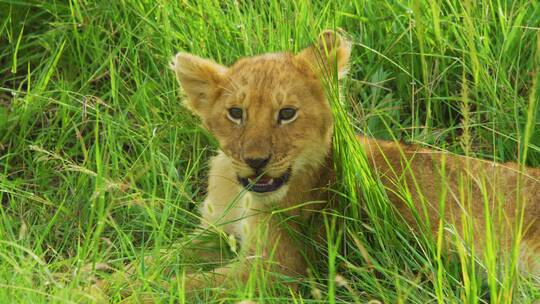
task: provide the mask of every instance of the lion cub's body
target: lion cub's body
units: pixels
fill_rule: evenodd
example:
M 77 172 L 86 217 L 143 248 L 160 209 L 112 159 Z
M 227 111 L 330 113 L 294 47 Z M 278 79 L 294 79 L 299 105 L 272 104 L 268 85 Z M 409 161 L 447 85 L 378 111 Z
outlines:
M 405 186 L 410 192 L 416 208 L 421 214 L 422 204 L 427 203 L 429 220 L 433 234 L 437 234 L 440 211 L 439 203 L 443 194 L 442 188 L 446 186 L 445 197 L 445 212 L 447 221 L 455 225 L 459 230 L 471 211 L 476 250 L 480 250 L 484 247 L 486 215 L 484 202 L 488 204 L 491 217 L 497 218 L 497 212 L 502 211 L 505 217 L 502 222 L 495 225 L 498 242 L 503 247 L 510 247 L 513 239 L 516 209 L 521 207 L 515 203 L 520 196 L 524 208 L 523 219 L 522 262 L 525 267 L 535 272 L 540 270 L 538 263 L 535 259 L 540 249 L 540 189 L 540 169 L 525 168 L 524 174 L 520 174 L 520 167 L 514 163 L 503 164 L 455 155 L 410 145 L 359 137 L 362 143 L 373 168 L 381 178 L 391 200 L 398 212 L 413 226 L 417 225 L 410 208 L 396 193 L 402 193 Z M 271 204 L 249 193 L 238 195 L 245 191 L 235 181 L 231 163 L 221 152 L 211 160 L 208 193 L 207 198 L 200 209 L 204 226 L 218 227 L 227 234 L 236 236 L 243 241 L 242 246 L 253 246 L 249 251 L 256 252 L 257 242 L 249 242 L 251 237 L 250 233 L 267 229 L 269 213 L 273 210 L 294 208 L 288 213 L 305 221 L 318 210 L 324 208 L 324 204 L 311 204 L 306 209 L 293 207 L 303 202 L 324 202 L 328 197 L 325 190 L 334 177 L 331 160 L 319 170 L 290 181 L 288 194 L 278 201 Z M 284 249 L 284 258 L 289 259 L 284 265 L 290 263 L 290 258 L 296 256 L 298 243 L 282 239 L 279 247 Z M 288 266 L 298 273 L 304 273 L 305 261 L 299 260 Z M 268 239 L 276 239 L 283 237 L 277 228 L 275 232 L 270 229 Z
M 494 230 L 492 235 L 505 253 L 512 244 L 513 238 L 517 233 L 518 215 L 523 215 L 522 244 L 522 257 L 520 261 L 525 268 L 534 272 L 540 271 L 540 234 L 540 169 L 528 168 L 521 168 L 515 163 L 499 163 L 460 156 L 415 146 L 360 137 L 371 164 L 380 178 L 391 201 L 398 211 L 411 225 L 416 226 L 416 222 L 410 208 L 401 197 L 404 193 L 410 192 L 411 199 L 422 220 L 426 222 L 423 209 L 427 205 L 427 214 L 433 235 L 437 234 L 439 220 L 442 212 L 447 223 L 453 224 L 461 234 L 468 223 L 473 224 L 472 234 L 476 251 L 481 253 L 484 249 L 486 234 L 486 217 L 490 215 Z M 442 197 L 444 201 L 444 210 L 440 207 Z
M 267 267 L 287 275 L 305 275 L 307 265 L 302 238 L 303 225 L 325 207 L 328 196 L 326 189 L 334 178 L 330 154 L 331 150 L 332 114 L 324 93 L 323 78 L 345 75 L 351 45 L 331 32 L 325 32 L 317 44 L 296 55 L 285 53 L 272 54 L 242 59 L 229 68 L 192 55 L 181 53 L 176 56 L 173 66 L 179 81 L 187 96 L 186 103 L 201 119 L 204 125 L 219 141 L 221 150 L 211 161 L 207 197 L 201 207 L 201 227 L 224 232 L 240 240 L 242 250 L 237 261 L 212 272 L 215 284 L 245 282 L 255 260 L 266 262 L 272 260 Z M 416 222 L 400 193 L 408 192 L 418 211 L 425 202 L 432 229 L 436 234 L 441 196 L 445 198 L 445 219 L 460 229 L 463 213 L 473 217 L 475 244 L 481 248 L 483 244 L 486 206 L 490 213 L 502 215 L 501 225 L 496 228 L 500 236 L 501 246 L 510 246 L 517 207 L 524 205 L 523 232 L 524 264 L 531 270 L 539 269 L 534 257 L 539 252 L 540 208 L 540 169 L 526 169 L 522 173 L 516 164 L 498 164 L 395 143 L 360 137 L 373 168 L 381 179 L 393 204 L 414 227 Z M 273 192 L 255 193 L 238 181 L 264 172 L 267 180 L 273 181 L 289 177 L 286 183 Z M 298 114 L 292 122 L 285 124 L 276 119 L 282 108 L 295 108 Z M 247 164 L 250 160 L 266 158 L 267 164 L 262 172 Z M 244 116 L 238 120 L 231 119 L 227 111 L 232 108 L 240 108 Z M 199 275 L 191 277 L 192 286 L 204 278 Z M 461 193 L 463 189 L 469 189 L 468 193 Z

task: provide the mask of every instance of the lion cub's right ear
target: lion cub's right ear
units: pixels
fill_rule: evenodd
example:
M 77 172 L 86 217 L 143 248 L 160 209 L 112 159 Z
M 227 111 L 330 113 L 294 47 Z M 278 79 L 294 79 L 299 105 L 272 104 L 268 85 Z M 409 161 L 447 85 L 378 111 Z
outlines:
M 317 75 L 321 78 L 330 78 L 336 75 L 339 80 L 347 74 L 348 70 L 349 60 L 351 52 L 351 42 L 334 30 L 326 30 L 319 34 L 319 38 L 314 44 L 301 51 L 297 56 L 309 64 Z
M 185 105 L 196 114 L 200 115 L 211 108 L 214 97 L 218 90 L 224 78 L 227 68 L 210 60 L 204 59 L 194 55 L 180 52 L 172 59 L 171 68 L 175 72 L 178 82 L 186 94 Z

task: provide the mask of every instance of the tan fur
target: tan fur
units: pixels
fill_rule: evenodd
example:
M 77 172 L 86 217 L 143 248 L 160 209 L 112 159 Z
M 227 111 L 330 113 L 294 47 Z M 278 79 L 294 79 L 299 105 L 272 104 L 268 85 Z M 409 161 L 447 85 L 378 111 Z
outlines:
M 235 236 L 240 240 L 242 251 L 237 261 L 210 273 L 190 276 L 190 287 L 209 286 L 203 278 L 208 276 L 216 286 L 245 282 L 256 261 L 262 261 L 263 268 L 294 276 L 305 274 L 307 266 L 303 253 L 304 247 L 287 229 L 298 230 L 324 207 L 324 203 L 313 203 L 306 206 L 294 208 L 306 202 L 326 202 L 329 194 L 324 190 L 333 180 L 333 170 L 330 156 L 333 125 L 332 114 L 324 92 L 323 78 L 341 77 L 346 73 L 351 44 L 331 31 L 324 31 L 317 43 L 296 55 L 288 53 L 277 53 L 241 59 L 230 67 L 225 67 L 211 61 L 180 52 L 174 59 L 172 66 L 186 95 L 185 104 L 201 118 L 203 125 L 219 140 L 220 150 L 210 163 L 208 194 L 200 209 L 202 217 L 201 226 Z M 445 218 L 461 230 L 464 213 L 473 217 L 475 245 L 482 249 L 484 241 L 484 201 L 488 202 L 491 213 L 503 211 L 502 224 L 496 229 L 504 248 L 510 245 L 517 205 L 525 204 L 523 245 L 524 265 L 532 270 L 539 269 L 534 257 L 539 252 L 540 182 L 540 170 L 529 168 L 521 172 L 518 165 L 512 163 L 500 164 L 443 153 L 414 146 L 359 137 L 375 170 L 386 188 L 392 202 L 407 221 L 415 225 L 412 213 L 397 193 L 405 188 L 411 193 L 412 201 L 421 213 L 421 203 L 427 203 L 427 210 L 433 232 L 437 231 L 440 199 L 443 187 L 447 187 Z M 291 177 L 287 185 L 270 194 L 258 194 L 245 191 L 236 178 L 256 174 L 244 161 L 249 158 L 259 158 L 272 155 L 265 173 L 276 178 L 292 167 Z M 298 109 L 298 118 L 289 124 L 279 125 L 276 119 L 279 109 L 292 106 Z M 227 119 L 227 110 L 233 106 L 245 109 L 247 118 L 240 126 Z M 285 217 L 276 215 L 275 209 L 286 209 Z M 470 196 L 462 195 L 463 185 L 468 185 Z

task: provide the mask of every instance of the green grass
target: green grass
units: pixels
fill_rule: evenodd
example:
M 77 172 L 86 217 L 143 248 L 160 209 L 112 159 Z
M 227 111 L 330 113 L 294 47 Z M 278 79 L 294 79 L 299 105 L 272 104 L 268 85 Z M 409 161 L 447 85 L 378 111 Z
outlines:
M 394 218 L 374 175 L 370 173 L 352 136 L 359 131 L 384 139 L 398 139 L 486 159 L 521 162 L 530 166 L 540 166 L 540 115 L 538 74 L 540 61 L 540 4 L 536 1 L 333 1 L 302 1 L 282 3 L 275 1 L 28 1 L 0 0 L 0 302 L 36 303 L 94 301 L 85 289 L 95 278 L 110 278 L 110 269 L 124 270 L 130 262 L 135 264 L 133 281 L 143 282 L 135 288 L 134 296 L 149 295 L 162 302 L 188 302 L 180 281 L 169 278 L 182 275 L 182 250 L 188 234 L 198 224 L 196 205 L 204 198 L 206 161 L 217 145 L 181 105 L 174 74 L 166 68 L 173 54 L 182 50 L 229 64 L 242 56 L 282 50 L 297 51 L 311 43 L 323 28 L 343 28 L 354 42 L 350 76 L 343 84 L 343 97 L 340 102 L 334 85 L 330 93 L 336 116 L 335 156 L 344 210 L 328 218 L 329 236 L 328 265 L 317 271 L 298 295 L 282 287 L 264 289 L 257 295 L 253 287 L 264 285 L 255 278 L 248 285 L 221 295 L 210 291 L 198 295 L 200 302 L 253 300 L 261 302 L 306 303 L 320 302 L 343 303 L 377 300 L 386 303 L 531 303 L 540 298 L 539 281 L 514 274 L 512 267 L 502 267 L 494 250 L 485 261 L 486 274 L 461 247 L 455 254 L 443 252 L 441 242 L 422 235 L 414 236 Z M 159 267 L 142 262 L 146 255 L 160 260 Z M 112 291 L 111 302 L 121 301 L 120 286 Z M 168 289 L 156 283 L 169 280 Z

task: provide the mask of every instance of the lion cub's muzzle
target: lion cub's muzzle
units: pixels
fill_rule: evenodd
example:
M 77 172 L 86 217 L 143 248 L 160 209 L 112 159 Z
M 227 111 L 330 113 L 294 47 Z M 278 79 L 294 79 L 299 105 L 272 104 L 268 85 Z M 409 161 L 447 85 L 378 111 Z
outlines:
M 275 191 L 279 189 L 288 182 L 291 174 L 291 169 L 290 167 L 280 176 L 276 177 L 272 177 L 265 174 L 255 175 L 247 177 L 242 177 L 238 176 L 238 180 L 243 187 L 250 191 L 258 193 L 266 193 Z

